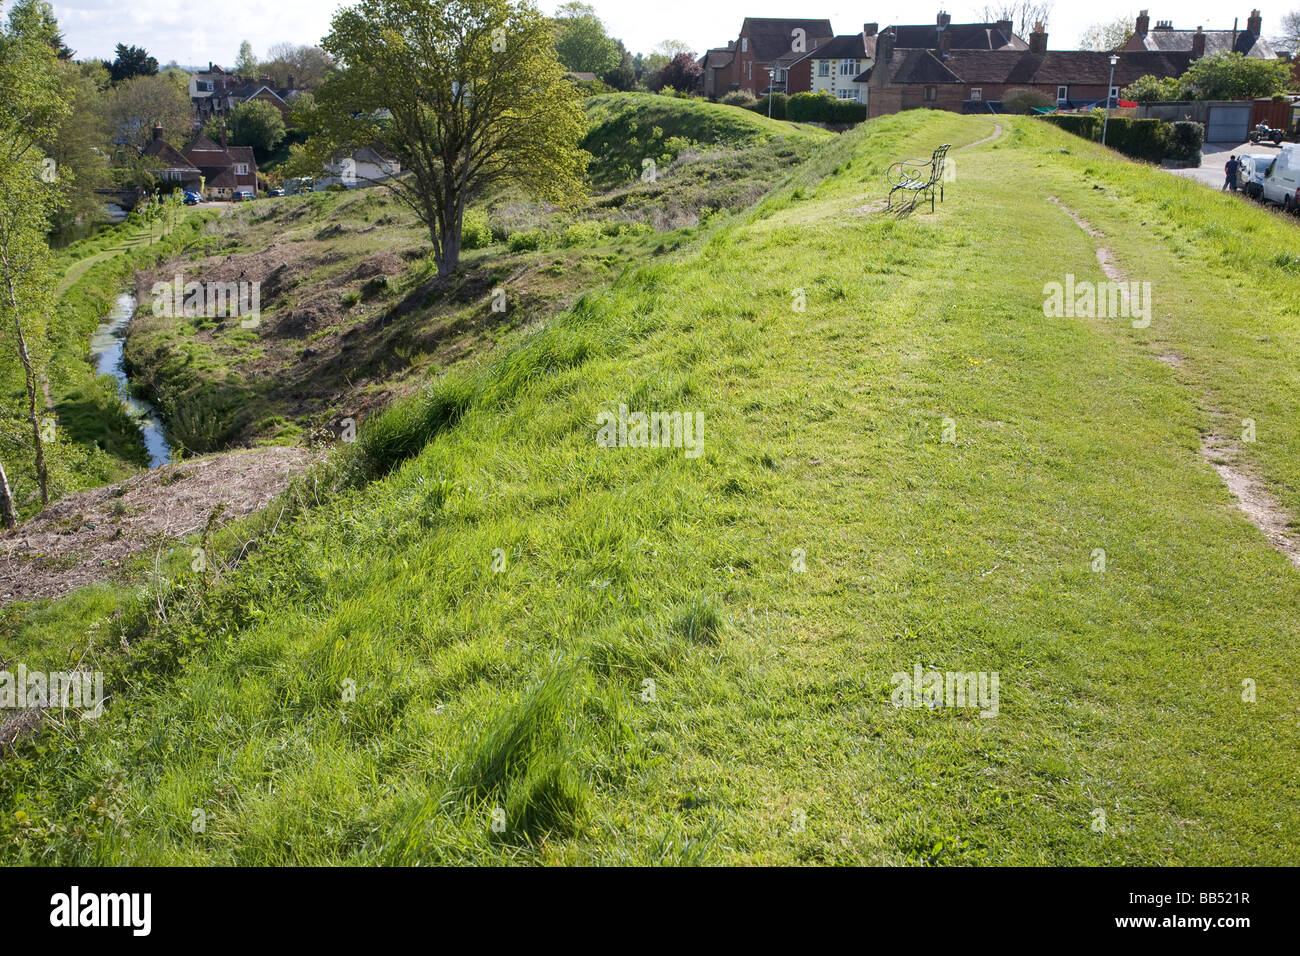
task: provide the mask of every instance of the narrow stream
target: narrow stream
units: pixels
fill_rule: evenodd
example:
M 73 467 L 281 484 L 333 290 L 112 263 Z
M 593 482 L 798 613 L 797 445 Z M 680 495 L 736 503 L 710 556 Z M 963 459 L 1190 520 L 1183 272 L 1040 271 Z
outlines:
M 171 448 L 166 438 L 163 425 L 152 405 L 132 395 L 124 364 L 124 350 L 130 323 L 138 305 L 136 296 L 125 292 L 118 298 L 114 308 L 105 322 L 97 328 L 90 341 L 90 355 L 98 375 L 110 375 L 116 380 L 119 394 L 125 406 L 140 428 L 150 461 L 150 468 L 155 469 L 171 463 Z

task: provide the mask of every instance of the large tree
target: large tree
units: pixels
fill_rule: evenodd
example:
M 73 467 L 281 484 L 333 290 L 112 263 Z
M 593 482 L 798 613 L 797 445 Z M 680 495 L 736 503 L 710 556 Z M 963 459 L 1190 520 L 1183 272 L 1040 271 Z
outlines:
M 440 277 L 454 272 L 459 265 L 463 219 L 469 199 L 491 185 L 512 182 L 537 198 L 566 205 L 582 198 L 586 154 L 577 145 L 587 126 L 577 90 L 567 81 L 554 49 L 552 24 L 530 4 L 513 0 L 366 0 L 337 12 L 323 47 L 340 61 L 344 70 L 321 85 L 309 129 L 315 134 L 294 157 L 294 169 L 304 175 L 318 175 L 324 161 L 341 150 L 369 145 L 401 161 L 404 175 L 385 182 L 428 226 Z
M 237 105 L 226 120 L 214 118 L 205 129 L 205 133 L 211 138 L 219 140 L 222 121 L 227 125 L 231 145 L 252 147 L 260 163 L 284 141 L 286 128 L 283 116 L 278 108 L 266 102 L 254 100 Z
M 254 53 L 252 45 L 248 40 L 244 40 L 241 44 L 234 68 L 235 73 L 242 76 L 256 76 L 259 68 L 259 61 Z
M 1038 23 L 1048 24 L 1054 5 L 1050 0 L 1000 0 L 1000 2 L 989 3 L 984 6 L 982 16 L 985 22 L 993 23 L 1004 20 L 1012 22 L 1013 33 L 1023 38 L 1027 37 Z
M 605 26 L 591 6 L 574 0 L 560 6 L 555 17 L 556 32 L 555 47 L 560 60 L 570 71 L 593 73 L 600 76 L 618 66 L 620 57 L 619 43 L 609 36 Z
M 113 83 L 117 84 L 135 77 L 144 76 L 152 76 L 158 73 L 159 67 L 158 61 L 143 48 L 119 43 L 116 47 L 116 56 L 114 61 L 105 64 L 109 72 Z
M 105 91 L 109 83 L 107 71 L 99 61 L 76 63 L 60 59 L 57 69 L 69 110 L 49 136 L 41 143 L 47 156 L 54 160 L 57 179 L 62 189 L 63 203 L 56 212 L 54 224 L 57 230 L 78 221 L 95 221 L 102 212 L 102 202 L 94 191 L 107 183 L 109 177 L 102 150 L 108 139 L 104 115 L 106 100 Z
M 1283 15 L 1280 26 L 1281 32 L 1279 39 L 1284 48 L 1300 56 L 1300 9 Z
M 155 124 L 162 125 L 164 132 L 164 138 L 174 146 L 183 146 L 193 127 L 193 109 L 190 99 L 168 75 L 159 75 L 134 77 L 118 85 L 110 94 L 107 115 L 112 142 L 130 147 L 138 154 L 149 145 Z
M 272 77 L 280 87 L 289 86 L 289 78 L 293 77 L 295 88 L 310 91 L 315 90 L 335 69 L 334 60 L 327 51 L 315 46 L 299 46 L 289 43 L 279 43 L 270 48 L 267 61 L 262 63 L 260 69 L 263 74 Z
M 1246 100 L 1270 96 L 1287 90 L 1291 80 L 1291 64 L 1282 60 L 1268 60 L 1235 53 L 1222 53 L 1196 60 L 1181 79 L 1182 86 L 1192 98 L 1204 100 Z
M 52 281 L 45 237 L 58 189 L 57 168 L 51 169 L 40 143 L 53 138 L 68 109 L 58 67 L 52 18 L 44 0 L 19 0 L 11 9 L 6 26 L 0 26 L 0 327 L 12 332 L 13 346 L 22 367 L 26 393 L 26 422 L 31 431 L 35 473 L 42 503 L 49 503 L 49 474 L 38 402 L 39 374 L 31 343 L 38 341 L 52 306 Z M 6 471 L 0 463 L 0 522 L 11 527 L 17 514 Z
M 655 90 L 660 91 L 666 88 L 688 93 L 696 91 L 702 81 L 703 70 L 693 54 L 689 52 L 683 52 L 678 54 L 660 70 L 653 84 Z
M 1093 24 L 1084 31 L 1080 41 L 1080 49 L 1107 52 L 1118 50 L 1124 46 L 1133 34 L 1135 21 L 1134 17 L 1122 15 L 1111 20 Z

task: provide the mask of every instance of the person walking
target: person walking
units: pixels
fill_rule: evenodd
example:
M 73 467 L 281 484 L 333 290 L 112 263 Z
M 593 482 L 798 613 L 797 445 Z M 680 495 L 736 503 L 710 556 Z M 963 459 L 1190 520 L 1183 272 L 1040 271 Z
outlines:
M 1240 168 L 1240 163 L 1235 155 L 1231 155 L 1229 160 L 1225 167 L 1226 179 L 1222 191 L 1226 191 L 1230 190 L 1234 192 L 1238 191 L 1238 176 Z

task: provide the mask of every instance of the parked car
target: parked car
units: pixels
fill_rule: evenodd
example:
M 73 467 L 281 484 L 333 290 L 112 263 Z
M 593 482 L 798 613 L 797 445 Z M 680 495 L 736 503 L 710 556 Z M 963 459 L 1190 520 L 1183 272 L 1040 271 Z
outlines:
M 1266 173 L 1263 183 L 1263 197 L 1266 201 L 1278 204 L 1290 212 L 1300 210 L 1300 145 L 1288 144 L 1283 146 L 1275 161 Z
M 254 192 L 250 190 L 239 190 L 234 193 L 233 200 L 235 202 L 253 201 L 256 197 Z
M 272 197 L 284 197 L 286 194 L 285 189 L 277 187 L 270 190 L 268 195 Z
M 1262 155 L 1258 154 L 1244 154 L 1239 157 L 1240 166 L 1239 183 L 1242 192 L 1251 198 L 1262 201 L 1264 183 L 1267 176 L 1277 158 L 1277 154 Z
M 183 194 L 183 201 L 185 205 L 190 206 L 197 205 L 203 201 L 203 197 L 197 192 L 186 190 Z

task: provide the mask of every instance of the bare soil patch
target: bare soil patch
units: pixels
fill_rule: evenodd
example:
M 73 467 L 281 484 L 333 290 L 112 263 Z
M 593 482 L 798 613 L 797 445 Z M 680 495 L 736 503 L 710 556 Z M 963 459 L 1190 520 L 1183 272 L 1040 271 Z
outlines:
M 0 535 L 0 606 L 14 601 L 56 598 L 85 585 L 112 578 L 131 557 L 163 542 L 175 540 L 204 529 L 216 508 L 223 507 L 221 524 L 241 518 L 266 506 L 286 488 L 290 480 L 317 457 L 301 448 L 268 448 L 236 451 L 188 461 L 133 477 L 125 482 L 68 496 L 17 528 Z

